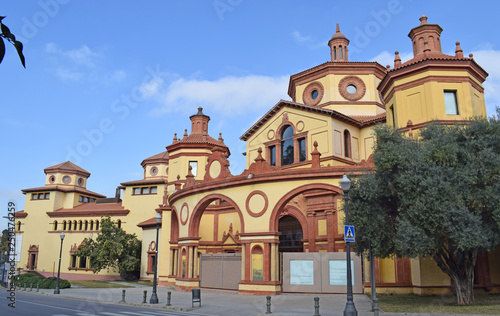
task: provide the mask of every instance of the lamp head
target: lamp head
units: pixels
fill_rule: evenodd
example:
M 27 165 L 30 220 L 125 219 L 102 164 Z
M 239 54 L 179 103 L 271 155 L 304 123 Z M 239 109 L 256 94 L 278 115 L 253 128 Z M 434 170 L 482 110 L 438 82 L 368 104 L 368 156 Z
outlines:
M 157 213 L 156 217 L 155 215 L 155 220 L 156 224 L 160 224 L 162 220 L 162 217 L 160 213 Z
M 60 237 L 61 241 L 64 240 L 65 236 L 64 232 L 61 232 Z
M 351 186 L 351 182 L 349 178 L 344 174 L 343 177 L 340 182 L 340 185 L 342 189 L 345 193 L 349 192 Z

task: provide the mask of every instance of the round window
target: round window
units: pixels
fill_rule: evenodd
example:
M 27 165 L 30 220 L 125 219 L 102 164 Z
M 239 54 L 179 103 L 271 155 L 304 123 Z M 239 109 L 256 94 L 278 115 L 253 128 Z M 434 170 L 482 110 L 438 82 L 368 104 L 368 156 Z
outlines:
M 63 178 L 63 182 L 65 183 L 69 183 L 71 180 L 72 179 L 68 176 L 64 176 Z
M 313 90 L 311 93 L 311 97 L 313 100 L 317 98 L 319 95 L 319 94 L 318 90 Z
M 49 179 L 50 183 L 54 183 L 55 181 L 55 176 L 51 176 Z
M 83 180 L 84 179 L 80 178 L 78 180 L 78 185 L 82 185 L 83 184 Z
M 156 169 L 158 168 L 152 168 L 152 173 L 155 174 L 156 174 L 158 170 Z
M 357 91 L 357 89 L 355 85 L 351 84 L 347 86 L 346 89 L 348 93 L 352 95 L 356 93 Z

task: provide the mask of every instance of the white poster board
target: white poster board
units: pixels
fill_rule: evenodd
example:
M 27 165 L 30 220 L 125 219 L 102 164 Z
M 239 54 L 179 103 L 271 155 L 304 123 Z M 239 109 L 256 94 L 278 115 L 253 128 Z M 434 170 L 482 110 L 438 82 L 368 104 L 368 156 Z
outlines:
M 347 271 L 346 260 L 329 260 L 329 273 L 330 285 L 347 285 Z M 352 285 L 354 285 L 354 263 L 351 259 L 351 271 L 352 271 L 351 275 Z
M 290 260 L 290 284 L 299 285 L 314 285 L 314 260 Z

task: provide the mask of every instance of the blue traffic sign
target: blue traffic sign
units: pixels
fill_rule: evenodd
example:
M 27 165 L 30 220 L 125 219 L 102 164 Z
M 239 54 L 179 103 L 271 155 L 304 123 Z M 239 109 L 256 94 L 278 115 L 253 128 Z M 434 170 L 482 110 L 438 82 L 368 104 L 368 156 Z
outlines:
M 344 241 L 349 242 L 355 242 L 355 233 L 354 226 L 349 225 L 345 225 L 344 228 Z

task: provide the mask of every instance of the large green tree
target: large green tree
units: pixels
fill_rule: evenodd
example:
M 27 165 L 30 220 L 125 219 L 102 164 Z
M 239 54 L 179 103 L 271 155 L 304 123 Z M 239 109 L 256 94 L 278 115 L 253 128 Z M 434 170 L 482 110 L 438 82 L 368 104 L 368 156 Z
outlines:
M 85 238 L 82 246 L 80 246 L 76 256 L 90 257 L 90 265 L 94 270 L 94 274 L 104 269 L 118 269 L 120 276 L 124 279 L 138 279 L 140 272 L 141 241 L 137 239 L 136 234 L 128 234 L 108 217 L 103 217 L 100 224 L 101 231 L 95 240 L 91 238 Z
M 449 276 L 459 304 L 470 304 L 474 302 L 473 286 L 475 265 L 478 251 L 490 251 L 500 243 L 500 125 L 499 116 L 488 119 L 472 119 L 469 124 L 450 126 L 432 124 L 420 130 L 419 135 L 415 140 L 406 137 L 400 132 L 381 125 L 376 130 L 377 142 L 373 158 L 375 167 L 354 181 L 350 193 L 350 218 L 357 231 L 356 242 L 356 253 L 367 251 L 371 242 L 376 256 L 384 258 L 394 255 L 412 257 L 432 257 L 440 269 Z

